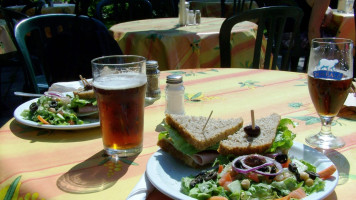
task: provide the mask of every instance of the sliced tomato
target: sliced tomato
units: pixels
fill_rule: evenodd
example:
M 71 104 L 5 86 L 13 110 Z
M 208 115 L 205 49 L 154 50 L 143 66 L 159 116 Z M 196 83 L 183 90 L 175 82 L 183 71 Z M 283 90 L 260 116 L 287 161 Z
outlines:
M 259 183 L 259 179 L 257 174 L 252 172 L 251 172 L 247 174 L 247 178 L 253 180 L 255 182 Z
M 288 166 L 291 161 L 292 160 L 288 159 L 287 162 L 286 162 L 282 164 L 281 162 L 282 167 L 284 168 L 288 168 Z
M 219 185 L 224 187 L 224 189 L 229 191 L 229 187 L 228 189 L 227 185 L 232 182 L 232 178 L 230 174 L 231 173 L 227 173 L 225 174 L 220 178 L 218 182 L 219 182 Z
M 222 166 L 224 165 L 219 165 L 218 173 L 221 173 L 224 167 Z
M 318 172 L 318 174 L 320 177 L 320 178 L 325 180 L 326 179 L 327 179 L 332 176 L 332 175 L 336 170 L 336 166 L 334 165 L 332 165 L 327 168 L 323 170 Z

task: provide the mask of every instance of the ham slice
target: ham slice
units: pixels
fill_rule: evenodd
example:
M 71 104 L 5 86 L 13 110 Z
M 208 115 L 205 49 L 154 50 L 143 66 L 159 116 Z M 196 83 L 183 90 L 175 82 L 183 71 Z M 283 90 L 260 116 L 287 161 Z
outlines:
M 212 163 L 218 156 L 219 155 L 217 151 L 203 151 L 196 154 L 189 156 L 193 159 L 195 163 L 202 166 L 209 163 Z

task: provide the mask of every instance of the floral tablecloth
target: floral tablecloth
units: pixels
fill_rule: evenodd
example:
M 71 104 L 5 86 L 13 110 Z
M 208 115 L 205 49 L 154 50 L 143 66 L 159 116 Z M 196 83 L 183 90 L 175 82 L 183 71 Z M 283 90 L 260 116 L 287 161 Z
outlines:
M 220 67 L 219 33 L 222 22 L 226 19 L 222 18 L 202 18 L 201 24 L 196 26 L 190 26 L 178 27 L 178 18 L 162 18 L 160 19 L 152 19 L 135 21 L 122 23 L 113 26 L 109 29 L 113 34 L 114 38 L 118 43 L 124 54 L 140 55 L 145 57 L 150 60 L 157 60 L 159 65 L 159 69 L 166 70 L 196 68 L 209 68 Z M 257 28 L 257 25 L 251 22 L 243 22 L 238 24 L 234 27 L 231 35 L 232 57 L 232 66 L 242 68 L 246 68 L 252 65 L 254 48 Z M 261 50 L 265 53 L 265 48 Z M 264 57 L 264 53 L 262 53 L 261 57 Z
M 212 117 L 221 118 L 242 117 L 245 123 L 250 122 L 250 110 L 254 109 L 256 118 L 264 117 L 274 112 L 293 120 L 299 125 L 293 129 L 297 136 L 295 140 L 302 143 L 307 135 L 317 133 L 320 129 L 320 121 L 315 111 L 308 93 L 306 74 L 267 70 L 243 69 L 188 69 L 177 71 L 163 71 L 160 76 L 160 84 L 162 96 L 159 100 L 145 107 L 144 140 L 143 151 L 139 156 L 123 159 L 117 163 L 112 162 L 104 155 L 101 137 L 100 128 L 80 130 L 52 130 L 33 128 L 20 124 L 12 118 L 0 129 L 0 200 L 4 196 L 12 182 L 18 178 L 19 182 L 17 189 L 12 188 L 17 197 L 33 197 L 33 199 L 125 199 L 137 183 L 146 170 L 146 165 L 150 157 L 159 149 L 156 144 L 158 135 L 155 128 L 164 119 L 165 101 L 164 89 L 166 77 L 171 74 L 183 74 L 185 89 L 185 108 L 187 114 L 208 116 L 210 112 L 214 111 Z M 333 124 L 332 129 L 336 135 L 343 138 L 347 144 L 344 148 L 324 152 L 335 164 L 340 174 L 339 182 L 335 190 L 325 199 L 354 199 L 356 192 L 354 188 L 356 183 L 356 122 L 337 117 Z M 61 189 L 57 185 L 66 185 L 69 190 L 74 185 L 83 187 L 104 184 L 111 186 L 99 192 L 78 194 L 69 193 Z

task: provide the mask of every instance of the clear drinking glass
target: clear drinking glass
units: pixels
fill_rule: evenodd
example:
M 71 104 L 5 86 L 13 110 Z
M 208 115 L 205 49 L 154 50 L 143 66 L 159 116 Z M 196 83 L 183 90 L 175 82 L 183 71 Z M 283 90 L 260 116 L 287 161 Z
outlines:
M 353 74 L 353 41 L 349 39 L 339 38 L 317 38 L 312 40 L 311 48 L 308 67 L 308 84 L 309 92 L 315 108 L 320 117 L 322 126 L 320 132 L 305 139 L 307 143 L 312 146 L 324 149 L 332 149 L 339 148 L 345 145 L 344 141 L 340 138 L 333 135 L 331 131 L 331 126 L 333 118 L 336 116 L 343 105 L 348 95 L 348 92 L 352 82 Z
M 104 147 L 108 155 L 120 157 L 134 156 L 140 153 L 142 150 L 144 119 L 144 111 L 146 87 L 147 80 L 146 75 L 146 62 L 145 57 L 129 55 L 116 55 L 112 56 L 100 57 L 92 60 L 93 82 L 94 90 L 96 95 L 103 141 Z

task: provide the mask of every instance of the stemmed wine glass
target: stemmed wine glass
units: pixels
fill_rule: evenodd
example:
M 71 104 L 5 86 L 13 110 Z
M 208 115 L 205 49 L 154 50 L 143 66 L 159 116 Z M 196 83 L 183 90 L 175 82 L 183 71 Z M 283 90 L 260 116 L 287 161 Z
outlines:
M 310 145 L 318 148 L 327 149 L 333 149 L 342 147 L 346 144 L 342 139 L 333 135 L 331 131 L 331 126 L 333 118 L 336 116 L 343 105 L 348 95 L 349 89 L 351 85 L 353 76 L 353 41 L 349 39 L 339 38 L 317 38 L 312 40 L 311 48 L 308 67 L 308 86 L 310 95 L 315 108 L 320 117 L 322 126 L 320 132 L 306 138 L 306 142 Z

